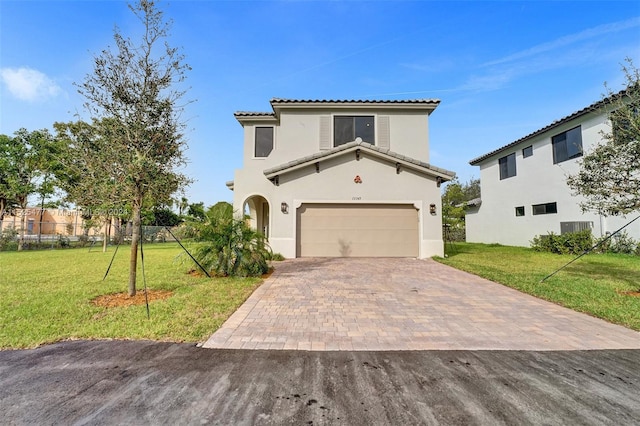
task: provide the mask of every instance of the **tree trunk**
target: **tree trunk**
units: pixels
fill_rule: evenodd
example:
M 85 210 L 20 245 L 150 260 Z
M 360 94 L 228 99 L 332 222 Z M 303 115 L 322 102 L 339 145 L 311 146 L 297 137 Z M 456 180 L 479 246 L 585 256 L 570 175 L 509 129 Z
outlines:
M 0 233 L 1 233 L 3 225 L 4 216 L 5 216 L 6 201 L 4 198 L 0 198 Z
M 41 200 L 41 204 L 40 208 L 39 217 L 38 237 L 38 245 L 42 244 L 41 243 L 42 229 L 43 222 L 44 204 L 44 195 Z
M 103 241 L 103 252 L 107 251 L 108 242 L 110 237 L 111 225 L 111 219 L 112 218 L 108 217 L 105 220 L 105 229 Z
M 124 234 L 126 230 L 126 222 L 123 220 L 125 219 L 117 218 L 115 220 L 115 228 L 114 237 L 116 241 L 116 244 L 122 244 L 124 240 Z
M 138 193 L 133 201 L 132 212 L 132 238 L 130 254 L 130 264 L 129 279 L 128 292 L 129 296 L 135 296 L 136 292 L 136 283 L 138 246 L 140 238 L 141 210 L 142 198 Z
M 27 212 L 26 207 L 26 202 L 20 204 L 21 209 L 21 213 L 20 224 L 21 224 L 19 238 L 17 251 L 22 251 L 24 247 L 25 233 Z

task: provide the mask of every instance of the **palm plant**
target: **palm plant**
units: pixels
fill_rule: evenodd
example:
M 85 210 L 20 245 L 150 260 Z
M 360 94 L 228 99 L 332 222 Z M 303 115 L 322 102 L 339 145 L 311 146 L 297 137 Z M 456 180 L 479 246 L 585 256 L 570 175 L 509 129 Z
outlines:
M 193 254 L 200 264 L 211 273 L 220 276 L 259 276 L 267 272 L 269 268 L 268 262 L 272 256 L 271 250 L 264 236 L 256 230 L 251 229 L 244 220 L 233 217 L 233 210 L 230 204 L 222 202 L 213 206 L 206 212 L 205 220 L 192 223 L 193 233 L 197 242 Z

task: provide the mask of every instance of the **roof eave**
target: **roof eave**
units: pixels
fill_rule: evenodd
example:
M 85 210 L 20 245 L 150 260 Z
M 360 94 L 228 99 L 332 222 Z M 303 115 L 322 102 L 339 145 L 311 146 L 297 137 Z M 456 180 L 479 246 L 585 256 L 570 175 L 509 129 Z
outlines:
M 612 103 L 612 101 L 625 95 L 626 89 L 620 92 L 595 102 L 588 106 L 571 114 L 553 122 L 548 125 L 529 134 L 519 139 L 490 152 L 475 158 L 469 161 L 469 164 L 475 166 L 486 160 L 514 147 L 520 144 L 525 143 L 547 132 L 555 129 L 571 121 L 593 113 L 597 114 L 602 112 L 603 108 Z
M 322 109 L 343 110 L 347 109 L 351 110 L 356 109 L 362 110 L 387 109 L 385 108 L 408 110 L 427 111 L 429 114 L 439 106 L 440 100 L 436 99 L 410 100 L 386 101 L 364 100 L 294 100 L 274 98 L 270 102 L 277 116 L 282 109 Z
M 422 174 L 440 178 L 441 182 L 446 182 L 451 180 L 455 177 L 455 173 L 447 170 L 431 166 L 418 165 L 411 161 L 406 160 L 406 157 L 402 156 L 398 157 L 385 151 L 381 151 L 368 147 L 366 143 L 352 142 L 344 149 L 340 149 L 327 154 L 320 153 L 310 157 L 306 160 L 290 166 L 284 165 L 271 168 L 264 171 L 265 177 L 272 179 L 277 176 L 284 175 L 297 170 L 334 158 L 353 152 L 359 149 L 363 150 L 368 154 L 385 160 L 391 163 L 399 164 L 404 167 Z
M 278 117 L 273 113 L 259 113 L 241 112 L 237 112 L 233 115 L 239 123 L 243 125 L 250 123 L 270 123 L 275 124 L 279 122 Z

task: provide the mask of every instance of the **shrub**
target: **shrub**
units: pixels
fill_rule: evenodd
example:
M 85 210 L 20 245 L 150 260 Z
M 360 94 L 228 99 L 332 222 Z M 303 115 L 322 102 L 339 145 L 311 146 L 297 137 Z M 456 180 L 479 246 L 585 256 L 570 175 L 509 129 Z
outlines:
M 228 222 L 216 226 L 215 232 L 207 232 L 207 239 L 198 243 L 194 251 L 193 255 L 204 268 L 215 275 L 222 276 L 260 276 L 268 271 L 268 261 L 272 254 L 263 235 L 252 229 L 242 220 L 233 219 Z
M 14 227 L 10 226 L 2 230 L 0 234 L 0 251 L 17 250 L 17 239 L 18 231 Z
M 88 235 L 84 234 L 78 236 L 77 246 L 80 247 L 84 247 L 89 243 L 89 239 Z
M 68 248 L 71 246 L 70 243 L 70 239 L 67 237 L 62 235 L 58 235 L 57 246 L 59 248 Z
M 278 253 L 272 253 L 269 260 L 276 261 L 281 261 L 285 260 L 285 258 L 282 254 Z
M 268 261 L 272 259 L 273 254 L 263 235 L 249 226 L 244 220 L 233 218 L 233 209 L 219 203 L 207 212 L 204 220 L 190 223 L 191 233 L 198 242 L 194 251 L 193 255 L 203 268 L 217 276 L 259 276 L 268 272 L 269 267 Z
M 466 242 L 466 229 L 464 226 L 460 227 L 455 227 L 447 225 L 443 227 L 443 237 L 445 241 L 450 242 Z
M 589 250 L 594 245 L 593 237 L 590 230 L 586 230 L 577 232 L 561 234 L 560 235 L 550 232 L 546 235 L 535 236 L 531 243 L 531 248 L 536 251 L 556 253 L 557 254 L 581 254 Z
M 639 246 L 638 242 L 629 236 L 625 230 L 613 236 L 610 240 L 610 244 L 607 251 L 614 253 L 635 254 Z

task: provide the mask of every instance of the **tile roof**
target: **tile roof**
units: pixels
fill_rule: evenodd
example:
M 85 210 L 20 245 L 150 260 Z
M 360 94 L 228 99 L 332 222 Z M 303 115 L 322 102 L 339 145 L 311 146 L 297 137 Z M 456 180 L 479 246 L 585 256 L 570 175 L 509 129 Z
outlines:
M 511 148 L 517 145 L 533 138 L 545 132 L 589 113 L 599 111 L 602 107 L 611 102 L 614 98 L 618 98 L 626 93 L 626 89 L 599 101 L 595 102 L 588 106 L 560 119 L 554 121 L 548 125 L 529 134 L 510 143 L 490 152 L 473 159 L 468 163 L 471 165 L 476 165 L 485 160 L 501 152 Z
M 239 120 L 247 118 L 278 118 L 278 110 L 283 106 L 314 106 L 318 105 L 327 106 L 346 107 L 351 106 L 374 107 L 387 105 L 388 106 L 403 106 L 421 109 L 427 108 L 432 110 L 436 108 L 441 101 L 438 99 L 423 99 L 401 100 L 322 100 L 273 98 L 269 101 L 274 112 L 264 112 L 242 111 L 235 112 L 234 115 Z
M 266 112 L 260 112 L 242 111 L 238 111 L 234 113 L 234 116 L 239 117 L 239 116 L 246 117 L 248 116 L 253 117 L 275 117 L 275 113 L 271 112 L 272 113 Z
M 364 100 L 360 99 L 346 100 L 345 99 L 329 100 L 315 99 L 317 100 L 303 99 L 294 99 L 272 98 L 270 102 L 271 104 L 278 103 L 311 103 L 334 104 L 354 103 L 365 104 L 440 104 L 440 99 L 422 99 L 400 100 Z
M 295 169 L 335 155 L 344 152 L 354 151 L 357 149 L 363 149 L 366 151 L 400 161 L 418 170 L 442 177 L 446 180 L 450 180 L 455 176 L 455 172 L 433 166 L 427 163 L 370 144 L 366 142 L 358 141 L 353 141 L 325 151 L 320 152 L 264 170 L 264 174 L 269 178 L 273 177 L 280 173 Z
M 470 207 L 474 206 L 478 206 L 483 203 L 482 202 L 481 198 L 474 198 L 474 199 L 467 201 L 465 204 Z

